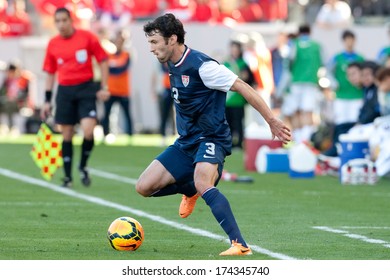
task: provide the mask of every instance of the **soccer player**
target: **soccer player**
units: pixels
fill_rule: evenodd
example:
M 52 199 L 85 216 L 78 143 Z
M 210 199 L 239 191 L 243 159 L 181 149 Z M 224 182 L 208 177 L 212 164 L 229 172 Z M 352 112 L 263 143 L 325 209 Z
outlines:
M 144 29 L 151 51 L 161 63 L 168 62 L 172 96 L 174 100 L 177 114 L 176 120 L 179 138 L 153 161 L 141 175 L 136 185 L 137 192 L 146 197 L 156 197 L 170 195 L 179 193 L 183 195 L 178 214 L 183 218 L 188 217 L 192 212 L 198 197 L 202 197 L 223 229 L 231 240 L 232 246 L 219 255 L 248 255 L 253 254 L 241 234 L 227 199 L 216 187 L 222 173 L 225 157 L 231 154 L 231 134 L 225 116 L 226 93 L 230 90 L 240 93 L 265 119 L 269 124 L 272 134 L 286 143 L 290 140 L 290 130 L 281 121 L 274 117 L 271 111 L 263 100 L 254 89 L 240 79 L 232 72 L 205 54 L 190 48 L 184 44 L 184 37 L 185 33 L 182 23 L 172 14 L 166 14 L 146 24 Z
M 58 8 L 54 14 L 55 24 L 60 34 L 51 39 L 48 44 L 44 61 L 43 70 L 47 73 L 45 87 L 45 101 L 41 113 L 42 120 L 48 117 L 51 110 L 52 89 L 55 81 L 55 74 L 58 73 L 58 84 L 56 100 L 55 121 L 59 126 L 63 137 L 62 150 L 62 154 L 64 165 L 65 176 L 63 180 L 63 187 L 72 187 L 72 173 L 71 175 L 73 150 L 72 141 L 74 133 L 74 126 L 79 122 L 84 136 L 82 146 L 79 167 L 82 185 L 89 186 L 91 182 L 88 172 L 86 168 L 88 159 L 94 146 L 93 131 L 97 123 L 96 104 L 96 97 L 104 101 L 110 96 L 107 88 L 108 66 L 106 53 L 100 44 L 98 38 L 89 31 L 81 30 L 74 28 L 70 12 L 65 8 Z M 93 55 L 99 64 L 102 76 L 100 88 L 98 90 L 92 81 L 93 76 L 92 59 Z

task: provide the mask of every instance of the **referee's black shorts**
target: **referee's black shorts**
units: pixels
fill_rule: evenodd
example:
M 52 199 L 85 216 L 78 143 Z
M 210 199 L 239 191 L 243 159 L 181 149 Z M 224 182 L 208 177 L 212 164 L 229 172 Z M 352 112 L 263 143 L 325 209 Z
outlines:
M 70 125 L 74 125 L 78 123 L 81 119 L 86 118 L 97 118 L 96 103 L 96 93 L 98 90 L 98 84 L 91 81 L 89 81 L 81 84 L 69 86 L 59 85 L 57 91 L 56 102 L 55 121 L 57 124 Z

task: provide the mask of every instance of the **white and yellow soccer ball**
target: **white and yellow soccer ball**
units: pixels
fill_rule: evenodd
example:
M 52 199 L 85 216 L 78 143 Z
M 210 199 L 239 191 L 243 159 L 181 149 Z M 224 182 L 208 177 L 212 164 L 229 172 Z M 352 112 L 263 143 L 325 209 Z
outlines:
M 121 217 L 114 220 L 108 228 L 107 237 L 109 241 L 111 246 L 116 250 L 123 251 L 134 251 L 138 249 L 141 245 L 144 239 L 144 231 L 142 226 L 136 219 L 129 217 Z

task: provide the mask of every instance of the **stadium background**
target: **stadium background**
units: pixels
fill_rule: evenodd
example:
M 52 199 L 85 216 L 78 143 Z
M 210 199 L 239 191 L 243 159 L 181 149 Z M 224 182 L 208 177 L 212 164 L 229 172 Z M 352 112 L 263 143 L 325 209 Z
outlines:
M 198 49 L 217 58 L 223 59 L 227 54 L 229 40 L 238 33 L 244 33 L 254 31 L 259 32 L 263 35 L 266 45 L 270 48 L 274 46 L 278 32 L 283 31 L 293 31 L 297 29 L 298 25 L 304 22 L 313 23 L 317 12 L 324 1 L 318 0 L 301 0 L 297 1 L 279 1 L 288 5 L 288 13 L 286 18 L 269 18 L 260 22 L 242 23 L 228 25 L 220 23 L 211 25 L 206 23 L 192 22 L 185 22 L 185 28 L 187 32 L 186 43 L 194 49 Z M 131 83 L 132 87 L 132 112 L 136 132 L 153 132 L 158 130 L 159 122 L 159 117 L 157 100 L 152 99 L 151 76 L 157 62 L 154 57 L 149 54 L 148 47 L 142 28 L 144 21 L 150 19 L 152 15 L 144 15 L 138 18 L 134 17 L 128 28 L 131 33 L 131 50 L 133 54 Z M 0 38 L 0 61 L 6 63 L 18 59 L 24 68 L 33 72 L 36 77 L 36 84 L 32 85 L 32 95 L 35 105 L 39 108 L 43 101 L 44 83 L 44 74 L 41 68 L 46 44 L 54 31 L 43 26 L 42 21 L 53 19 L 44 19 L 34 6 L 38 1 L 20 1 L 26 3 L 26 11 L 30 18 L 32 26 L 32 32 L 31 36 L 9 37 Z M 372 1 L 358 0 L 350 0 L 350 6 L 355 18 L 355 24 L 349 28 L 357 34 L 357 41 L 356 50 L 368 59 L 374 59 L 382 46 L 387 45 L 389 41 L 386 22 L 390 13 L 390 2 L 384 0 Z M 317 40 L 322 44 L 326 59 L 342 49 L 340 37 L 342 29 L 325 30 L 318 28 L 313 24 L 313 38 Z M 224 2 L 237 5 L 238 1 L 219 1 L 222 6 Z M 0 80 L 4 74 L 0 72 Z M 9 4 L 15 1 L 11 0 Z M 149 2 L 157 2 L 153 0 Z
M 86 189 L 77 180 L 73 189 L 66 189 L 58 187 L 62 173 L 58 171 L 50 183 L 42 179 L 39 170 L 29 156 L 35 135 L 31 136 L 0 138 L 0 225 L 0 260 L 125 260 L 222 260 L 217 254 L 228 246 L 221 231 L 204 202 L 199 204 L 190 219 L 182 220 L 177 213 L 180 196 L 171 196 L 160 200 L 144 199 L 135 192 L 134 183 L 144 168 L 163 148 L 150 136 L 137 139 L 138 135 L 133 136 L 138 145 L 98 145 L 91 160 L 93 187 Z M 243 161 L 243 152 L 238 152 L 229 157 L 225 167 L 229 172 L 253 176 L 255 183 L 251 184 L 220 181 L 219 187 L 231 202 L 242 231 L 256 253 L 246 260 L 298 259 L 303 260 L 386 260 L 387 270 L 380 275 L 388 275 L 390 255 L 389 220 L 389 180 L 380 180 L 376 185 L 342 186 L 338 178 L 327 176 L 318 176 L 314 179 L 302 180 L 289 178 L 288 174 L 262 174 L 245 172 Z M 142 29 L 143 21 L 131 22 L 132 47 L 135 51 L 132 80 L 134 93 L 133 112 L 139 130 L 155 130 L 158 124 L 157 105 L 150 97 L 150 73 L 156 61 L 148 52 L 147 45 Z M 220 55 L 226 51 L 230 37 L 238 32 L 254 30 L 261 32 L 270 48 L 274 43 L 277 34 L 282 28 L 295 28 L 306 17 L 296 16 L 288 20 L 286 27 L 282 21 L 240 24 L 230 27 L 220 25 L 210 26 L 206 24 L 186 23 L 188 45 L 214 55 Z M 44 49 L 50 34 L 35 34 L 25 37 L 0 39 L 0 59 L 6 62 L 15 58 L 19 58 L 24 67 L 34 72 L 38 77 L 35 92 L 37 105 L 41 103 L 43 90 L 43 74 L 41 70 Z M 389 1 L 385 0 L 376 2 L 366 1 L 371 9 L 382 3 L 381 13 L 366 12 L 352 28 L 357 34 L 357 50 L 370 58 L 374 58 L 379 48 L 388 43 L 387 30 L 385 24 Z M 121 253 L 110 248 L 106 236 L 108 226 L 116 217 L 130 215 L 139 220 L 145 229 L 146 237 L 144 244 L 135 254 Z M 314 28 L 314 37 L 323 43 L 328 57 L 341 48 L 340 37 L 341 30 L 326 31 Z M 377 272 L 364 265 L 358 265 L 355 270 L 366 272 L 379 279 Z M 309 1 L 305 9 L 318 10 L 320 2 Z M 303 6 L 294 6 L 289 12 L 302 16 Z M 98 263 L 102 268 L 109 272 L 116 273 L 111 267 Z M 325 277 L 331 273 L 334 277 L 333 267 L 329 267 Z M 80 145 L 80 138 L 75 138 L 75 144 Z M 225 265 L 235 264 L 223 259 Z M 49 266 L 43 270 L 49 271 L 53 267 Z M 20 268 L 15 273 L 24 273 Z

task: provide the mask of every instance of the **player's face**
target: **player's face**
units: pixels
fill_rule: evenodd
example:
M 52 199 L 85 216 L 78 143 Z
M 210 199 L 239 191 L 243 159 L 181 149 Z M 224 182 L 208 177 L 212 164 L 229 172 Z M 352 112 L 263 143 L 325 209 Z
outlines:
M 156 57 L 159 61 L 160 63 L 164 63 L 169 61 L 171 58 L 173 53 L 173 49 L 172 45 L 167 43 L 163 36 L 160 33 L 156 32 L 148 36 L 148 41 L 150 45 L 150 50 Z
M 349 81 L 355 86 L 359 87 L 361 84 L 361 71 L 358 67 L 352 66 L 354 67 L 348 67 L 347 70 L 347 76 Z
M 362 82 L 363 86 L 368 87 L 372 85 L 375 81 L 375 78 L 372 70 L 368 68 L 365 68 L 361 70 L 362 76 Z
M 64 12 L 60 12 L 56 14 L 55 15 L 55 24 L 57 29 L 62 37 L 68 37 L 72 35 L 73 31 L 73 24 L 72 20 L 68 15 L 68 14 Z

